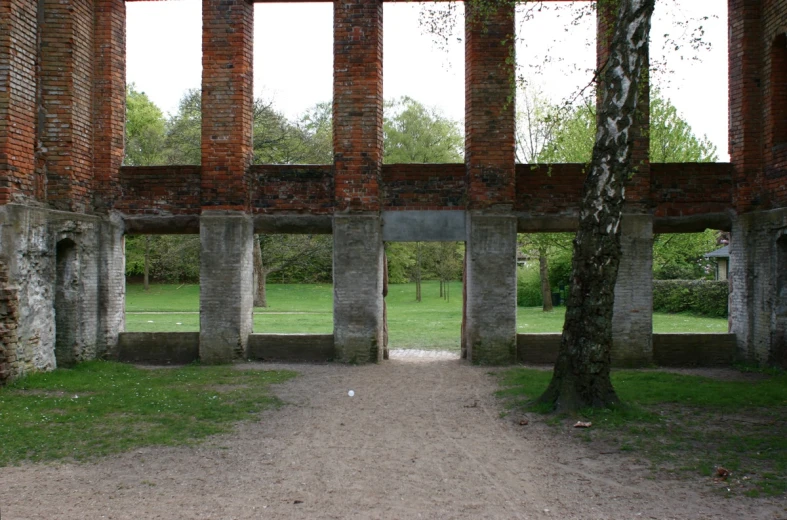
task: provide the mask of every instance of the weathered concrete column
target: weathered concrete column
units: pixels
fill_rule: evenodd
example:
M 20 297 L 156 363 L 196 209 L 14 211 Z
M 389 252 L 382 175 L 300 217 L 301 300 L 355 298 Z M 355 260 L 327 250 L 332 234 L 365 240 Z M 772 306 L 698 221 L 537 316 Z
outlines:
M 516 349 L 516 217 L 508 215 L 487 215 L 469 212 L 467 227 L 465 317 L 463 335 L 467 357 L 472 362 L 482 364 L 509 364 L 515 361 Z
M 638 366 L 650 364 L 652 360 L 652 294 L 653 288 L 652 275 L 653 219 L 650 215 L 624 214 L 621 223 L 621 259 L 615 291 L 615 298 L 612 329 L 613 333 L 612 363 L 617 366 Z
M 730 297 L 729 301 L 730 331 L 736 334 L 739 359 L 751 363 L 787 366 L 787 208 L 739 215 L 733 222 L 730 246 Z
M 334 285 L 334 342 L 338 361 L 356 363 L 377 362 L 383 359 L 384 341 L 384 307 L 383 296 L 384 274 L 384 251 L 379 217 L 375 215 L 336 215 L 334 219 L 333 233 L 334 241 L 333 281 Z
M 201 254 L 200 259 L 200 359 L 206 363 L 223 363 L 245 356 L 249 335 L 252 331 L 253 305 L 252 284 L 253 274 L 253 225 L 251 217 L 243 213 L 215 212 L 203 212 L 200 221 Z
M 98 295 L 100 303 L 99 308 L 99 326 L 97 342 L 97 354 L 100 356 L 117 357 L 118 334 L 125 329 L 125 292 L 126 286 L 125 269 L 124 225 L 119 213 L 110 213 L 109 218 L 101 222 L 99 229 L 98 243 L 99 247 L 99 264 Z

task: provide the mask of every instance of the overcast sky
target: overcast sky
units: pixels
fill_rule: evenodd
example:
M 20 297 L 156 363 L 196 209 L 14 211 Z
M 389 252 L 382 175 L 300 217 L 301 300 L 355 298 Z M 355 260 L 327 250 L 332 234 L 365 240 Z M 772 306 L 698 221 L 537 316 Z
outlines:
M 698 135 L 706 134 L 718 148 L 720 160 L 727 160 L 727 0 L 658 0 L 653 24 L 651 50 L 652 61 L 666 61 L 669 72 L 659 72 L 654 80 L 677 107 Z M 325 3 L 255 4 L 254 65 L 254 94 L 273 101 L 276 108 L 293 119 L 315 103 L 332 99 L 332 4 Z M 167 113 L 175 112 L 185 89 L 201 87 L 201 0 L 175 0 L 164 2 L 127 2 L 127 78 Z M 458 32 L 445 44 L 440 44 L 418 24 L 425 14 L 418 3 L 384 3 L 384 94 L 386 99 L 406 95 L 441 109 L 447 116 L 460 121 L 464 116 L 464 57 L 462 3 L 455 5 L 460 16 Z M 559 2 L 531 12 L 527 17 L 521 8 L 517 18 L 518 43 L 516 56 L 521 75 L 537 85 L 557 103 L 588 82 L 595 59 L 595 17 L 577 17 L 586 2 Z M 710 50 L 693 51 L 684 43 L 676 52 L 671 44 L 665 56 L 664 34 L 676 38 L 687 32 L 680 22 L 710 16 L 707 20 L 688 24 L 692 30 L 701 25 Z

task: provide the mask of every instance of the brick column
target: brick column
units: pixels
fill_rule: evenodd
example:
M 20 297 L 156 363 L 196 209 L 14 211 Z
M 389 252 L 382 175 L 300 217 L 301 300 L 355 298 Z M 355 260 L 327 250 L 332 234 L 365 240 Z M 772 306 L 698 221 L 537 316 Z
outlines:
M 515 156 L 514 43 L 515 25 L 513 5 L 505 5 L 496 12 L 476 13 L 466 4 L 466 130 L 465 155 L 467 174 L 467 202 L 468 208 L 462 336 L 463 354 L 474 363 L 491 364 L 508 364 L 514 362 L 516 351 L 516 219 L 510 213 L 515 197 Z
M 94 19 L 93 2 L 88 0 L 76 0 L 66 3 L 55 0 L 43 0 L 44 9 L 40 29 L 40 93 L 39 138 L 42 145 L 41 154 L 42 162 L 39 166 L 47 177 L 47 200 L 52 207 L 66 211 L 85 212 L 92 209 L 93 185 L 93 115 Z
M 252 277 L 253 225 L 247 213 L 250 199 L 250 180 L 249 167 L 253 156 L 252 139 L 253 76 L 252 63 L 253 37 L 253 4 L 245 0 L 203 0 L 202 154 L 201 187 L 203 213 L 200 219 L 201 260 L 200 281 L 200 358 L 207 363 L 227 362 L 245 355 L 248 337 L 252 330 Z
M 126 48 L 126 15 L 125 2 L 121 0 L 95 0 L 95 28 L 94 37 L 96 73 L 94 79 L 94 162 L 95 204 L 98 210 L 108 210 L 119 195 L 119 171 L 124 157 L 126 82 L 125 66 Z
M 249 166 L 253 158 L 252 136 L 253 78 L 252 60 L 253 42 L 253 4 L 245 0 L 203 0 L 203 68 L 202 91 L 202 165 L 201 188 L 203 209 L 216 209 L 245 211 L 249 208 L 250 192 Z
M 379 211 L 381 206 L 379 189 L 383 150 L 383 79 L 382 62 L 383 30 L 383 6 L 381 0 L 335 0 L 334 5 L 334 62 L 333 137 L 335 165 L 335 180 L 336 210 Z
M 4 0 L 0 5 L 0 204 L 32 198 L 35 192 L 35 127 L 37 36 L 37 2 L 30 0 Z
M 638 103 L 638 113 L 633 123 L 629 138 L 632 143 L 632 164 L 634 172 L 625 189 L 626 202 L 621 227 L 621 260 L 615 291 L 613 318 L 613 338 L 612 363 L 621 366 L 634 366 L 652 363 L 652 210 L 649 147 L 649 123 L 650 107 L 649 84 L 649 68 L 644 66 Z M 607 65 L 617 12 L 614 0 L 597 0 L 597 68 L 601 72 Z M 599 80 L 597 95 L 598 104 L 602 99 L 605 85 Z
M 383 145 L 382 125 L 383 105 L 382 77 L 383 7 L 381 0 L 335 0 L 334 5 L 334 76 L 333 129 L 336 215 L 334 219 L 334 340 L 337 358 L 345 362 L 363 363 L 382 361 L 384 346 L 384 304 L 383 299 L 384 255 L 380 219 L 381 200 L 380 185 Z
M 729 151 L 734 169 L 734 185 L 733 198 L 736 209 L 740 212 L 756 209 L 755 205 L 762 189 L 763 145 L 763 99 L 762 84 L 766 79 L 763 75 L 762 65 L 763 55 L 762 21 L 762 2 L 755 0 L 728 0 L 729 48 Z
M 514 38 L 515 30 L 513 5 L 505 5 L 496 13 L 473 14 L 470 4 L 466 4 L 466 83 L 465 158 L 467 170 L 468 209 L 481 210 L 496 207 L 511 208 L 515 198 L 515 116 Z

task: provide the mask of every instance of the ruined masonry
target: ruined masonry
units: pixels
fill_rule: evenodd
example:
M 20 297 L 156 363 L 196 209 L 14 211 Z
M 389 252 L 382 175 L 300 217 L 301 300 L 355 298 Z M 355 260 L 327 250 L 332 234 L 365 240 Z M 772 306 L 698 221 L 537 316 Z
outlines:
M 376 362 L 383 358 L 384 328 L 384 241 L 458 240 L 467 242 L 462 353 L 475 363 L 508 364 L 541 347 L 544 339 L 516 334 L 516 233 L 575 230 L 584 166 L 573 164 L 534 167 L 514 164 L 514 104 L 508 101 L 512 69 L 506 45 L 515 29 L 512 8 L 502 8 L 483 23 L 466 24 L 466 163 L 462 165 L 382 165 L 383 4 L 378 0 L 334 0 L 334 161 L 332 165 L 251 165 L 253 4 L 245 0 L 203 0 L 202 166 L 123 167 L 125 92 L 125 5 L 123 0 L 0 0 L 0 381 L 93 358 L 122 358 L 124 319 L 124 234 L 199 233 L 202 245 L 200 333 L 171 339 L 208 363 L 264 356 L 272 338 L 252 333 L 251 269 L 253 233 L 332 233 L 334 238 L 334 335 L 289 340 L 287 353 L 309 353 L 308 344 L 317 344 L 322 356 L 348 362 Z M 623 261 L 616 289 L 614 362 L 621 366 L 653 363 L 651 248 L 652 233 L 695 232 L 708 228 L 732 230 L 730 328 L 737 358 L 751 363 L 787 364 L 787 0 L 729 0 L 729 150 L 733 161 L 723 164 L 651 164 L 648 159 L 647 117 L 634 134 L 637 172 L 629 189 L 623 228 Z M 605 29 L 613 15 L 606 1 L 599 0 L 598 63 L 603 65 L 608 46 Z

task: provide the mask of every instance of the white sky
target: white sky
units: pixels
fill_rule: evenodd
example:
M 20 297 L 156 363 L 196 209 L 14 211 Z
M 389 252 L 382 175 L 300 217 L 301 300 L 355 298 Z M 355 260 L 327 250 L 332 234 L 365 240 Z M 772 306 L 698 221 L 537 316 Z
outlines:
M 272 100 L 277 109 L 292 119 L 316 103 L 332 99 L 332 4 L 326 3 L 255 4 L 254 94 Z M 707 15 L 712 18 L 690 25 L 706 29 L 703 38 L 712 48 L 694 53 L 685 43 L 678 51 L 670 50 L 665 59 L 671 72 L 659 74 L 655 81 L 688 121 L 697 135 L 706 134 L 717 147 L 721 161 L 727 159 L 727 0 L 658 0 L 652 29 L 651 60 L 663 61 L 664 33 L 677 36 L 685 31 L 678 22 Z M 127 2 L 127 82 L 133 83 L 167 113 L 174 113 L 184 90 L 201 86 L 201 0 L 176 0 L 165 2 Z M 460 121 L 464 118 L 464 43 L 456 38 L 463 37 L 463 18 L 459 18 L 459 33 L 441 46 L 418 25 L 423 13 L 417 3 L 385 3 L 384 8 L 384 94 L 386 99 L 407 95 L 442 110 L 447 116 Z M 589 69 L 595 65 L 595 17 L 587 17 L 572 23 L 584 2 L 559 2 L 533 13 L 529 21 L 520 13 L 517 23 L 518 36 L 517 59 L 521 74 L 529 78 L 556 102 L 571 94 L 590 79 Z

